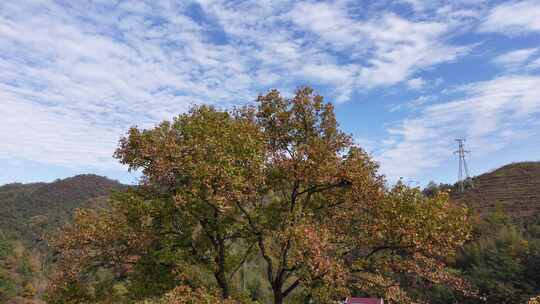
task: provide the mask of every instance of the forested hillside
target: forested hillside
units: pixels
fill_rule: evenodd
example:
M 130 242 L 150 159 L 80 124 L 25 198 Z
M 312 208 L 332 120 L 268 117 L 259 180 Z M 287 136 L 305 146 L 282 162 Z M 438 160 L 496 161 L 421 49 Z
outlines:
M 453 202 L 463 203 L 470 207 L 473 214 L 474 229 L 473 238 L 460 250 L 453 267 L 478 289 L 485 299 L 462 299 L 445 289 L 432 289 L 428 297 L 442 303 L 526 303 L 527 299 L 540 292 L 540 215 L 540 162 L 524 162 L 509 164 L 497 169 L 472 178 L 472 184 L 466 183 L 465 192 L 459 192 L 457 183 L 453 185 L 430 183 L 423 192 L 430 197 L 441 190 L 449 191 Z
M 86 174 L 55 181 L 51 183 L 36 183 L 24 184 L 18 183 L 8 184 L 0 187 L 0 303 L 42 303 L 41 299 L 47 283 L 46 275 L 53 258 L 43 239 L 45 233 L 54 234 L 56 230 L 72 220 L 75 208 L 93 208 L 104 205 L 109 194 L 114 191 L 124 190 L 126 186 L 107 178 L 91 174 Z
M 36 183 L 24 184 L 18 183 L 8 184 L 0 187 L 0 229 L 5 235 L 32 243 L 39 242 L 44 232 L 62 226 L 73 216 L 73 209 L 97 206 L 102 203 L 111 192 L 124 189 L 126 186 L 107 178 L 91 174 L 85 174 L 55 181 L 51 183 Z

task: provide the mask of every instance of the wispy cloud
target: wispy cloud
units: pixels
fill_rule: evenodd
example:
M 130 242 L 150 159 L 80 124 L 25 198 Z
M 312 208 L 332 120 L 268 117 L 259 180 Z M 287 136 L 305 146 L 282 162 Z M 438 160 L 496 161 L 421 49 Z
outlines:
M 1 106 L 0 113 L 2 120 L 0 124 L 0 131 L 2 135 L 2 147 L 0 151 L 0 159 L 38 160 L 45 161 L 51 164 L 74 168 L 79 167 L 96 167 L 108 169 L 121 167 L 111 162 L 111 155 L 116 145 L 116 141 L 123 130 L 116 127 L 100 127 L 84 119 L 84 114 L 75 111 L 38 107 L 28 104 L 17 102 L 14 97 L 4 93 L 0 93 Z
M 433 102 L 436 98 L 435 96 L 431 95 L 423 95 L 412 100 L 404 102 L 393 104 L 389 107 L 389 112 L 393 112 L 405 109 L 412 110 L 416 110 L 420 109 L 425 105 L 430 102 Z
M 119 136 L 132 124 L 146 127 L 184 111 L 193 103 L 210 103 L 224 108 L 253 101 L 256 95 L 272 87 L 291 93 L 297 85 L 312 84 L 332 102 L 351 102 L 355 96 L 368 96 L 374 92 L 394 98 L 402 93 L 405 102 L 389 107 L 387 102 L 382 107 L 395 123 L 388 130 L 388 136 L 378 141 L 372 136 L 357 140 L 370 148 L 390 175 L 411 177 L 436 166 L 447 157 L 454 136 L 466 136 L 482 151 L 493 150 L 519 136 L 526 136 L 538 129 L 525 127 L 539 111 L 538 94 L 539 80 L 535 73 L 540 67 L 537 49 L 526 44 L 498 57 L 478 58 L 486 63 L 493 62 L 505 69 L 501 76 L 465 85 L 454 79 L 455 70 L 447 67 L 465 58 L 470 59 L 479 45 L 477 28 L 483 33 L 496 32 L 511 35 L 540 32 L 538 1 L 507 2 L 494 6 L 484 0 L 430 1 L 425 0 L 381 1 L 232 1 L 213 0 L 195 1 L 151 0 L 97 1 L 79 3 L 51 0 L 0 1 L 0 125 L 0 159 L 19 159 L 75 167 L 81 164 L 106 168 L 117 168 L 111 156 Z M 462 98 L 452 97 L 450 102 L 436 103 L 451 97 L 437 91 L 442 82 L 457 87 Z M 380 124 L 386 126 L 390 119 L 382 116 Z M 436 72 L 439 67 L 449 68 L 441 73 Z M 459 123 L 464 118 L 469 124 Z
M 391 140 L 389 144 L 383 147 L 378 157 L 385 171 L 393 178 L 406 177 L 416 177 L 430 169 L 436 168 L 451 157 L 453 138 L 464 137 L 468 138 L 468 143 L 477 155 L 481 156 L 504 148 L 508 145 L 540 133 L 537 127 L 532 128 L 540 113 L 540 76 L 522 76 L 516 75 L 499 77 L 492 80 L 474 83 L 460 87 L 458 90 L 466 94 L 463 98 L 437 104 L 430 105 L 424 108 L 418 116 L 406 119 L 388 130 Z
M 494 58 L 493 62 L 506 68 L 515 68 L 520 66 L 527 62 L 532 55 L 536 53 L 540 49 L 536 48 L 528 48 L 526 49 L 514 50 L 498 56 Z
M 364 87 L 370 87 L 390 85 L 405 81 L 411 75 L 418 71 L 440 63 L 451 61 L 471 50 L 469 46 L 457 46 L 447 43 L 447 39 L 452 27 L 449 23 L 433 21 L 410 21 L 390 12 L 379 14 L 364 20 L 353 19 L 344 4 L 312 3 L 302 3 L 296 5 L 290 14 L 291 19 L 299 27 L 316 35 L 319 49 L 330 49 L 336 52 L 346 52 L 346 57 L 357 64 L 359 68 L 356 72 L 353 84 Z
M 540 69 L 540 58 L 535 59 L 533 62 L 532 62 L 529 64 L 527 68 L 532 70 L 536 69 Z
M 480 27 L 480 31 L 487 32 L 498 32 L 511 35 L 522 34 L 528 32 L 540 32 L 540 3 L 536 0 L 529 0 L 527 1 L 511 1 L 500 4 L 491 10 Z
M 252 101 L 257 93 L 275 85 L 288 92 L 298 85 L 309 83 L 321 87 L 337 102 L 348 101 L 354 92 L 404 82 L 420 70 L 453 60 L 467 52 L 469 47 L 450 44 L 447 39 L 452 26 L 442 21 L 410 20 L 388 10 L 374 11 L 364 17 L 351 12 L 359 11 L 354 3 L 338 2 L 321 3 L 278 1 L 227 2 L 210 0 L 201 2 L 179 1 L 138 1 L 73 3 L 50 0 L 36 1 L 23 0 L 0 2 L 0 91 L 2 95 L 1 116 L 10 118 L 0 123 L 0 137 L 3 147 L 0 157 L 16 156 L 35 161 L 76 165 L 82 163 L 100 166 L 115 166 L 110 156 L 120 133 L 133 124 L 148 126 L 183 111 L 192 103 L 212 103 L 224 107 Z M 421 82 L 419 78 L 408 81 L 409 86 L 420 88 Z
M 407 81 L 407 85 L 410 89 L 417 90 L 421 89 L 426 85 L 426 81 L 422 78 L 420 77 L 416 77 L 418 78 L 414 78 Z
M 185 15 L 187 7 L 166 2 L 107 4 L 90 4 L 73 6 L 52 1 L 18 1 L 0 3 L 0 46 L 3 51 L 0 57 L 0 90 L 2 94 L 1 116 L 10 118 L 0 123 L 0 137 L 5 147 L 3 154 L 44 162 L 80 165 L 114 166 L 111 156 L 120 133 L 132 124 L 148 126 L 185 110 L 190 103 L 219 103 L 225 105 L 252 98 L 251 90 L 252 80 L 238 51 L 231 46 L 209 43 L 207 30 Z

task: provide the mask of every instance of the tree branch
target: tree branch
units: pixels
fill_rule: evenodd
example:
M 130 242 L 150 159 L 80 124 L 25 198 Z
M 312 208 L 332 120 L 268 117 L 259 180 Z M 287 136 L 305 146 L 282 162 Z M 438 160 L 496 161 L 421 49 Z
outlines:
M 283 297 L 287 297 L 292 291 L 298 287 L 300 283 L 299 279 L 297 279 L 282 293 Z
M 229 276 L 229 281 L 231 281 L 234 275 L 246 261 L 250 254 L 253 247 L 254 247 L 255 243 L 252 243 L 246 251 L 240 262 L 238 264 L 236 268 L 232 270 L 232 271 Z

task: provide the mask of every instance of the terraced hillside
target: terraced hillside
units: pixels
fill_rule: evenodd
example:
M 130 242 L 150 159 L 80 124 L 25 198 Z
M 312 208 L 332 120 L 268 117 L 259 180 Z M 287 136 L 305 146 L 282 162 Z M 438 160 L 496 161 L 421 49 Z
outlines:
M 467 204 L 478 212 L 482 217 L 493 211 L 499 206 L 508 214 L 514 218 L 525 218 L 540 214 L 540 162 L 525 162 L 510 164 L 495 170 L 473 178 L 474 189 L 469 188 L 463 193 L 454 192 L 450 195 L 453 200 Z

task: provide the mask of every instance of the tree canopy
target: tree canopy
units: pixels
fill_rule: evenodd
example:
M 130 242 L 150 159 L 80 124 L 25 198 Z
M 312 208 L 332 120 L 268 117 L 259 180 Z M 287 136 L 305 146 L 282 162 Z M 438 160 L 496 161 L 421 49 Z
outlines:
M 194 294 L 200 294 L 200 303 L 210 303 L 212 298 L 246 302 L 246 296 L 236 282 L 243 265 L 261 264 L 262 276 L 271 292 L 273 303 L 314 300 L 323 304 L 341 300 L 350 293 L 383 296 L 391 303 L 409 303 L 415 300 L 401 286 L 413 277 L 417 280 L 447 285 L 473 296 L 468 285 L 456 275 L 446 271 L 445 264 L 469 237 L 471 232 L 466 208 L 451 204 L 443 191 L 428 199 L 417 189 L 411 189 L 400 183 L 392 187 L 387 186 L 384 176 L 378 172 L 378 164 L 338 126 L 333 106 L 308 87 L 301 87 L 292 98 L 285 98 L 276 89 L 258 97 L 256 105 L 227 111 L 208 106 L 195 106 L 188 112 L 148 130 L 133 127 L 121 140 L 115 156 L 132 170 L 140 170 L 143 176 L 138 187 L 112 197 L 109 208 L 93 211 L 79 210 L 74 224 L 53 240 L 59 261 L 55 278 L 48 289 L 51 301 L 97 302 L 120 298 L 135 301 L 172 297 L 179 303 L 188 303 Z

